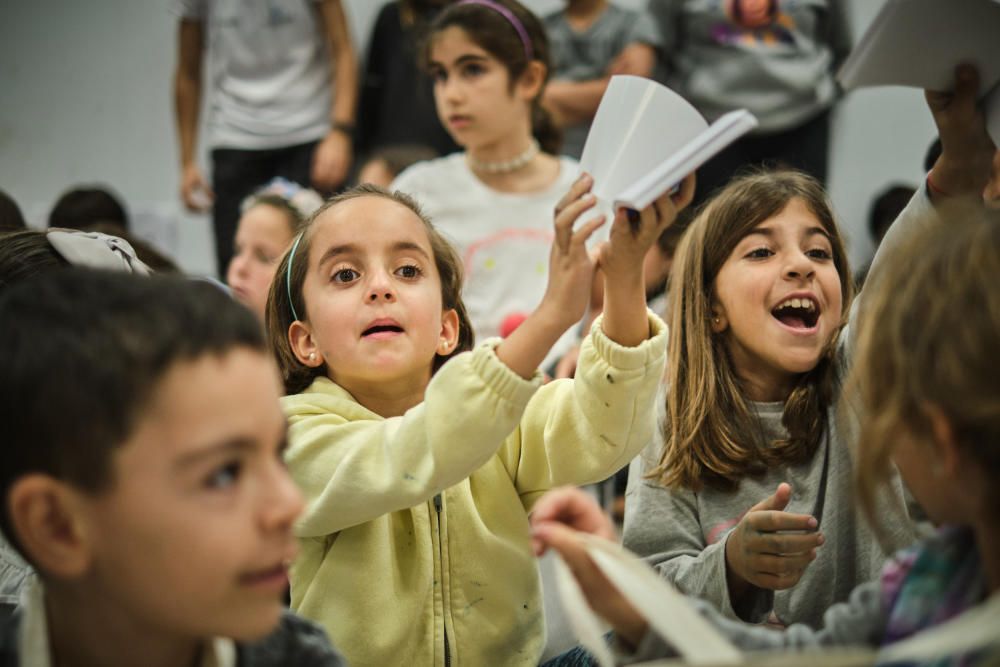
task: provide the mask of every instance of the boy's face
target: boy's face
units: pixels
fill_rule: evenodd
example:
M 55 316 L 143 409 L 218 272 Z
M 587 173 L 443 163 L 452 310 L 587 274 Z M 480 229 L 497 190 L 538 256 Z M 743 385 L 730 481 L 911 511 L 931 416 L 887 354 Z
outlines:
M 277 625 L 287 581 L 287 565 L 297 552 L 291 525 L 302 509 L 302 499 L 281 460 L 287 426 L 279 405 L 280 381 L 270 357 L 247 348 L 237 348 L 218 356 L 209 355 L 175 364 L 160 381 L 129 439 L 113 457 L 114 477 L 110 490 L 83 500 L 92 561 L 85 578 L 104 600 L 118 605 L 138 626 L 180 638 L 227 636 L 238 640 L 262 637 Z

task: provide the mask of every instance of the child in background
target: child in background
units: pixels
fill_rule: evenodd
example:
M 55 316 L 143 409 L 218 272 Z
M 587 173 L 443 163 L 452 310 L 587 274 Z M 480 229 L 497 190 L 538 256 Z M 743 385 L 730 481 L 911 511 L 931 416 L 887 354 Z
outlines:
M 277 264 L 306 219 L 322 205 L 323 199 L 317 192 L 281 178 L 276 178 L 243 201 L 241 205 L 241 215 L 235 235 L 233 256 L 227 271 L 226 280 L 236 299 L 248 307 L 263 322 L 268 290 L 274 278 Z
M 882 528 L 897 518 L 890 507 L 880 503 L 876 489 L 892 477 L 890 461 L 894 461 L 911 491 L 940 529 L 936 534 L 888 561 L 879 580 L 857 586 L 846 601 L 826 611 L 822 631 L 795 624 L 782 633 L 732 622 L 707 605 L 699 604 L 700 611 L 741 649 L 772 650 L 786 647 L 887 646 L 945 622 L 1000 592 L 1000 526 L 996 513 L 1000 467 L 1000 378 L 996 370 L 996 338 L 1000 325 L 1000 293 L 992 283 L 1000 270 L 1000 220 L 984 211 L 981 194 L 994 150 L 975 104 L 978 82 L 959 82 L 958 95 L 927 94 L 945 144 L 944 153 L 906 213 L 890 230 L 865 289 L 852 382 L 865 411 L 860 432 L 858 475 L 860 498 L 869 520 Z M 533 518 L 537 550 L 553 546 L 568 560 L 591 605 L 614 626 L 631 661 L 666 656 L 673 650 L 646 629 L 646 623 L 594 567 L 563 524 L 613 538 L 610 526 L 593 504 L 574 490 L 560 490 L 538 502 Z M 994 664 L 999 652 L 993 649 L 973 649 L 927 660 L 934 665 Z M 931 191 L 938 210 L 925 204 Z
M 5 448 L 0 461 L 0 528 L 40 577 L 22 597 L 23 604 L 0 632 L 4 664 L 171 665 L 343 665 L 318 628 L 283 611 L 287 564 L 297 551 L 291 525 L 302 508 L 302 498 L 280 461 L 287 430 L 278 401 L 280 381 L 266 352 L 261 329 L 252 316 L 212 285 L 175 278 L 145 278 L 79 269 L 63 269 L 30 278 L 0 294 L 0 320 L 19 324 L 0 331 L 0 415 L 0 436 Z
M 612 75 L 653 76 L 657 63 L 657 50 L 662 46 L 662 40 L 652 18 L 644 12 L 622 8 L 607 0 L 566 0 L 564 8 L 546 16 L 544 20 L 552 51 L 553 79 L 546 88 L 543 103 L 564 130 L 563 153 L 579 160 L 594 116 Z
M 529 545 L 527 513 L 541 492 L 560 484 L 581 484 L 602 479 L 628 462 L 653 435 L 656 389 L 662 376 L 665 331 L 661 322 L 646 311 L 641 270 L 642 256 L 693 194 L 693 178 L 676 195 L 664 196 L 630 223 L 621 211 L 597 257 L 606 277 L 606 307 L 584 344 L 577 378 L 542 385 L 537 367 L 553 343 L 584 314 L 594 266 L 585 241 L 604 222 L 602 217 L 573 229 L 573 222 L 596 203 L 585 175 L 558 204 L 546 295 L 536 311 L 503 342 L 493 338 L 472 350 L 472 332 L 461 301 L 461 268 L 457 256 L 409 197 L 365 185 L 332 200 L 314 217 L 283 261 L 268 303 L 268 331 L 286 381 L 284 406 L 291 425 L 291 446 L 285 460 L 311 502 L 297 529 L 303 552 L 292 568 L 292 607 L 327 628 L 353 665 L 385 665 L 405 659 L 416 664 L 537 665 L 545 637 L 537 569 Z
M 549 46 L 544 28 L 537 17 L 515 0 L 466 0 L 446 6 L 432 24 L 423 58 L 434 80 L 435 103 L 442 124 L 465 151 L 415 165 L 402 173 L 390 187 L 413 195 L 462 257 L 466 281 L 462 295 L 478 340 L 499 335 L 505 322 L 509 331 L 539 304 L 545 291 L 549 251 L 552 242 L 551 211 L 579 174 L 575 160 L 555 156 L 560 147 L 560 134 L 540 104 L 550 71 Z M 553 348 L 543 367 L 548 369 L 576 340 L 576 332 L 571 332 Z

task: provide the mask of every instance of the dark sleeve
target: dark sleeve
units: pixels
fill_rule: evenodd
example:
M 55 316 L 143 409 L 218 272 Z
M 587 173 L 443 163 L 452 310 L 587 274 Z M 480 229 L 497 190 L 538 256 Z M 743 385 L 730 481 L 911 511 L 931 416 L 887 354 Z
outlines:
M 361 78 L 361 87 L 356 117 L 357 125 L 355 152 L 364 159 L 374 147 L 380 116 L 386 73 L 385 55 L 387 51 L 385 47 L 388 40 L 400 38 L 398 4 L 391 1 L 381 9 L 377 17 L 368 46 L 368 52 Z
M 290 665 L 298 667 L 346 667 L 346 660 L 331 645 L 324 630 L 317 625 L 286 610 L 282 615 L 278 628 L 271 635 L 256 643 L 239 646 L 237 663 L 239 667 L 276 667 Z

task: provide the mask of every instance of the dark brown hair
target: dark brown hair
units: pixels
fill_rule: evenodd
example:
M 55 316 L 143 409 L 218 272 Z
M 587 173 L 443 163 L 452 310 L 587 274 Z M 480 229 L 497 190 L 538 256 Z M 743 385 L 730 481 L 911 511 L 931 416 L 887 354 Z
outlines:
M 525 72 L 530 62 L 519 33 L 507 18 L 494 9 L 479 4 L 452 4 L 442 11 L 432 23 L 428 38 L 424 43 L 422 60 L 425 66 L 429 61 L 430 47 L 435 35 L 450 27 L 460 27 L 471 40 L 498 60 L 508 71 L 510 90 Z M 544 152 L 557 155 L 562 148 L 562 134 L 547 111 L 541 105 L 541 98 L 552 67 L 548 38 L 544 26 L 537 16 L 515 0 L 492 0 L 512 12 L 527 32 L 532 53 L 532 60 L 544 64 L 545 80 L 531 106 L 532 133 Z
M 414 199 L 402 192 L 392 191 L 370 184 L 363 184 L 350 189 L 330 199 L 305 222 L 301 234 L 301 240 L 284 255 L 276 271 L 276 276 L 269 291 L 265 315 L 265 325 L 270 345 L 279 365 L 287 394 L 300 393 L 325 372 L 323 367 L 312 368 L 301 363 L 292 350 L 288 337 L 289 328 L 296 319 L 293 310 L 303 322 L 308 320 L 308 308 L 301 291 L 308 271 L 312 232 L 316 222 L 323 213 L 344 202 L 364 197 L 376 197 L 390 200 L 412 211 L 425 226 L 441 283 L 443 308 L 456 310 L 459 321 L 459 339 L 455 350 L 447 356 L 436 355 L 432 368 L 434 372 L 450 358 L 473 347 L 474 341 L 473 329 L 461 297 L 462 281 L 462 263 L 456 251 L 434 227 Z M 288 266 L 293 249 L 295 253 L 290 275 Z
M 711 330 L 712 307 L 716 277 L 737 244 L 758 225 L 781 212 L 794 199 L 800 200 L 816 217 L 829 236 L 843 296 L 841 327 L 845 322 L 854 290 L 842 240 L 824 189 L 814 178 L 796 171 L 762 171 L 736 178 L 702 208 L 681 241 L 674 258 L 669 290 L 670 335 L 667 375 L 665 442 L 659 466 L 650 474 L 668 486 L 699 490 L 703 484 L 723 490 L 734 489 L 742 477 L 762 473 L 772 466 L 807 461 L 814 454 L 826 427 L 828 410 L 840 381 L 835 333 L 816 367 L 801 375 L 785 401 L 783 421 L 789 437 L 774 443 L 765 442 L 730 358 L 724 338 Z

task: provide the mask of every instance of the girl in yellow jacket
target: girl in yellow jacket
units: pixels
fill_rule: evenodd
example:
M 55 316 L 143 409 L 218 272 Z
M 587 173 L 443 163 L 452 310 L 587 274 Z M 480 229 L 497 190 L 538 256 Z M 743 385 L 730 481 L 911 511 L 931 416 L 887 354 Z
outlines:
M 311 503 L 297 527 L 303 550 L 291 570 L 292 609 L 324 626 L 352 665 L 536 665 L 545 642 L 539 578 L 530 545 L 528 514 L 535 500 L 550 487 L 599 481 L 628 463 L 654 435 L 656 391 L 664 370 L 665 326 L 646 309 L 641 265 L 645 252 L 692 197 L 693 178 L 631 219 L 621 210 L 611 225 L 610 240 L 589 253 L 584 242 L 604 222 L 602 217 L 574 227 L 575 220 L 594 205 L 590 177 L 582 176 L 557 206 L 547 289 L 539 308 L 504 340 L 490 339 L 475 348 L 461 298 L 461 262 L 408 196 L 364 185 L 332 199 L 314 215 L 284 258 L 269 296 L 267 325 L 289 395 L 282 400 L 290 425 L 289 469 Z M 593 273 L 598 265 L 605 275 L 605 311 L 583 343 L 577 378 L 543 384 L 537 367 L 553 343 L 585 314 Z

